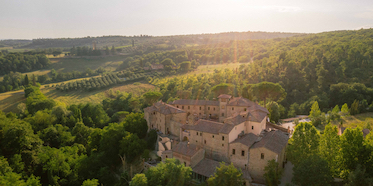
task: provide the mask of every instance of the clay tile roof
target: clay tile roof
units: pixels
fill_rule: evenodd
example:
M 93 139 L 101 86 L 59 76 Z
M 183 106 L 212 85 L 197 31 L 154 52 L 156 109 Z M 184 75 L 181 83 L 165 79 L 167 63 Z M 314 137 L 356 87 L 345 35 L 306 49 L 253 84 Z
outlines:
M 180 100 L 176 100 L 171 103 L 173 105 L 205 105 L 218 106 L 219 104 L 219 102 L 218 101 L 202 100 L 192 100 L 186 99 L 182 99 Z
M 247 109 L 252 111 L 256 110 L 260 110 L 264 112 L 269 113 L 267 109 L 263 107 L 248 99 L 241 97 L 234 97 L 229 101 L 227 105 L 230 106 L 239 106 L 250 107 Z
M 255 142 L 258 138 L 258 136 L 252 133 L 249 133 L 245 135 L 240 138 L 238 138 L 232 142 L 230 143 L 240 143 L 246 145 L 247 147 L 251 147 Z
M 172 151 L 180 154 L 192 157 L 194 155 L 200 150 L 203 150 L 199 148 L 198 149 L 196 145 L 190 144 L 188 148 L 188 142 L 180 142 L 180 143 L 176 145 L 176 146 L 172 148 Z
M 248 119 L 246 115 L 244 115 L 246 114 L 242 115 L 238 113 L 232 115 L 234 115 L 234 116 L 227 118 L 224 120 L 224 123 L 235 125 L 236 125 L 240 124 L 244 122 Z
M 216 98 L 224 98 L 228 99 L 232 97 L 231 95 L 223 94 L 220 95 Z
M 217 167 L 220 167 L 220 163 L 218 161 L 210 160 L 212 159 L 208 159 L 204 158 L 206 159 L 201 160 L 196 166 L 192 168 L 193 172 L 197 173 L 198 174 L 202 175 L 206 177 L 210 177 L 213 176 Z
M 227 134 L 233 129 L 234 125 L 229 124 L 225 124 L 218 122 L 211 121 L 207 120 L 200 119 L 194 124 L 196 125 L 184 125 L 181 127 L 187 130 L 192 130 L 209 133 L 216 134 L 222 133 Z
M 273 152 L 280 154 L 282 151 L 286 146 L 288 142 L 289 137 L 283 132 L 279 130 L 275 130 L 277 131 L 273 131 L 265 133 L 261 140 L 253 145 L 251 148 L 251 149 L 264 147 Z
M 253 111 L 249 113 L 249 117 L 250 115 L 249 120 L 252 121 L 257 122 L 261 122 L 268 114 L 264 112 L 260 111 Z
M 166 115 L 171 114 L 180 113 L 184 113 L 186 112 L 181 109 L 177 108 L 171 105 L 164 103 L 160 101 L 151 106 L 144 109 L 145 112 L 155 112 L 153 111 L 159 112 Z

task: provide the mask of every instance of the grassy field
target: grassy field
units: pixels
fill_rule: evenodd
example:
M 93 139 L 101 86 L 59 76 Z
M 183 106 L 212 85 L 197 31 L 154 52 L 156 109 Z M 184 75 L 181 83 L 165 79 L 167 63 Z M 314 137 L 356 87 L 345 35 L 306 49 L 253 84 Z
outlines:
M 52 58 L 50 59 L 52 63 L 49 67 L 49 69 L 55 69 L 56 71 L 65 72 L 70 72 L 74 70 L 77 71 L 84 71 L 88 68 L 95 70 L 99 68 L 99 67 L 103 67 L 104 69 L 112 71 L 116 69 L 121 63 L 125 58 L 125 56 L 106 56 L 108 57 L 88 58 L 56 58 Z
M 110 91 L 116 92 L 118 91 L 131 93 L 135 95 L 141 95 L 151 89 L 155 89 L 155 86 L 145 83 L 141 83 L 136 85 L 132 84 L 127 84 L 114 86 L 99 90 L 89 92 L 85 91 L 74 91 L 64 92 L 58 91 L 53 88 L 48 88 L 44 86 L 41 87 L 41 91 L 45 94 L 44 95 L 57 101 L 63 102 L 67 105 L 83 103 L 89 102 L 98 104 L 102 102 L 102 100 L 108 97 Z M 18 104 L 26 102 L 25 101 L 23 89 L 18 91 L 15 91 L 3 93 L 0 94 L 0 110 L 7 112 L 11 111 L 12 112 L 17 112 L 17 108 Z M 70 81 L 76 81 L 75 79 Z
M 372 112 L 368 112 L 368 113 L 359 114 L 352 116 L 348 116 L 342 117 L 343 126 L 346 127 L 350 127 L 354 128 L 358 126 L 359 127 L 363 128 L 365 127 L 367 123 L 369 123 L 373 124 L 373 114 Z M 341 123 L 338 121 L 333 121 L 332 124 L 337 125 Z

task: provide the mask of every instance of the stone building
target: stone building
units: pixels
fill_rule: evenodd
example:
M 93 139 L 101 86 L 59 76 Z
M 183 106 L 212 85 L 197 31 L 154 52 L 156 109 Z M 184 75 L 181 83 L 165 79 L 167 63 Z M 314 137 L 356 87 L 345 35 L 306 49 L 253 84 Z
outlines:
M 220 165 L 219 162 L 232 163 L 235 167 L 240 168 L 247 185 L 254 183 L 264 183 L 264 168 L 267 164 L 269 160 L 275 159 L 279 164 L 279 169 L 282 169 L 286 160 L 285 151 L 289 137 L 288 130 L 279 126 L 269 123 L 268 115 L 269 113 L 267 109 L 245 98 L 239 97 L 234 97 L 224 94 L 217 97 L 217 101 L 203 100 L 187 100 L 183 99 L 174 101 L 169 104 L 158 102 L 144 110 L 149 129 L 156 129 L 161 137 L 165 135 L 171 136 L 175 141 L 171 143 L 171 148 L 165 148 L 161 146 L 157 150 L 162 158 L 175 158 L 193 169 L 193 178 L 203 181 L 212 175 L 216 168 Z

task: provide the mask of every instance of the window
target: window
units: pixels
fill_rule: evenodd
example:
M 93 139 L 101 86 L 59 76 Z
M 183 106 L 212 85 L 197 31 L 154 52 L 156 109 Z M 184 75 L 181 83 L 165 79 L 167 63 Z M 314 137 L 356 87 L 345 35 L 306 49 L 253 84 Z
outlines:
M 199 116 L 201 116 L 201 113 L 199 113 Z
M 188 109 L 190 109 L 190 106 L 188 106 Z
M 232 149 L 232 154 L 235 155 L 235 149 Z
M 186 162 L 184 162 L 184 166 L 186 166 Z
M 201 110 L 201 107 L 199 107 L 199 110 Z
M 214 135 L 211 136 L 214 138 Z
M 213 109 L 215 112 L 215 107 Z
M 196 132 L 196 135 L 198 135 L 198 132 Z
M 247 111 L 246 107 L 245 109 L 244 107 L 244 111 Z
M 167 154 L 166 157 L 167 158 L 168 158 Z
M 184 106 L 182 106 L 182 109 L 184 109 Z
M 196 140 L 196 144 L 198 141 L 199 140 Z
M 200 131 L 200 136 L 202 136 L 202 133 Z
M 252 126 L 252 131 L 254 128 L 254 126 Z
M 245 151 L 243 150 L 241 154 L 243 156 L 245 156 Z
M 226 100 L 227 99 L 223 98 L 222 97 L 221 102 L 226 102 Z
M 232 107 L 232 110 L 234 110 L 234 107 Z
M 225 107 L 225 106 L 221 106 L 223 110 Z
M 210 110 L 210 107 L 208 107 L 208 110 Z
M 264 159 L 264 153 L 261 153 L 261 159 Z
M 204 144 L 206 144 L 206 140 L 204 140 Z
M 223 116 L 221 117 L 224 117 L 224 113 L 220 114 Z
M 224 136 L 222 136 L 222 140 L 224 141 Z
M 224 144 L 222 144 L 222 147 L 224 147 Z
M 155 115 L 155 111 L 153 114 Z

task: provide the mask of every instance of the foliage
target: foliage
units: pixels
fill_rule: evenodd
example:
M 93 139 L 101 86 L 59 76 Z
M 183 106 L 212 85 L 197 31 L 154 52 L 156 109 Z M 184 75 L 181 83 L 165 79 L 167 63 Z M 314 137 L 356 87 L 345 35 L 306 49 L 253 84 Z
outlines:
M 312 105 L 309 117 L 311 119 L 312 123 L 314 126 L 318 126 L 324 124 L 325 120 L 325 113 L 323 113 L 321 112 L 317 101 L 315 101 Z
M 325 128 L 324 133 L 320 136 L 319 150 L 320 157 L 324 159 L 327 162 L 333 176 L 338 176 L 338 163 L 337 158 L 339 154 L 340 144 L 340 138 L 338 134 L 338 130 L 336 126 L 332 126 L 331 124 L 327 124 Z
M 119 143 L 120 143 L 119 148 L 120 146 L 120 153 L 123 154 L 127 163 L 131 163 L 142 154 L 145 149 L 146 143 L 144 140 L 140 139 L 139 138 L 136 134 L 128 134 L 127 136 L 122 139 Z
M 149 186 L 156 186 L 160 185 L 169 186 L 178 185 L 182 186 L 183 185 L 187 185 L 191 179 L 191 176 L 192 170 L 190 167 L 186 167 L 182 164 L 181 164 L 179 160 L 175 159 L 166 159 L 165 162 L 158 163 L 156 167 L 152 167 L 145 172 L 145 175 L 147 179 L 148 183 Z
M 233 90 L 233 86 L 232 84 L 222 83 L 220 84 L 219 84 L 211 88 L 211 91 L 214 92 L 215 97 L 217 97 L 222 94 L 232 94 Z
M 156 130 L 153 129 L 148 132 L 146 140 L 147 140 L 147 148 L 151 150 L 154 150 L 155 148 L 156 143 L 158 135 L 156 131 Z
M 277 83 L 267 82 L 264 81 L 257 84 L 251 85 L 250 92 L 250 93 L 258 99 L 264 101 L 265 106 L 267 102 L 267 99 L 272 100 L 270 101 L 281 102 L 286 97 L 286 93 L 285 89 L 283 89 L 281 85 Z
M 145 101 L 148 105 L 152 105 L 154 103 L 162 97 L 162 93 L 155 91 L 150 91 L 144 94 L 143 95 Z
M 127 115 L 123 122 L 123 124 L 124 130 L 125 130 L 131 133 L 136 134 L 140 139 L 145 138 L 146 135 L 148 130 L 147 122 L 144 118 L 144 114 L 142 113 L 132 113 L 128 115 Z
M 325 160 L 316 155 L 312 155 L 302 160 L 299 164 L 294 166 L 293 171 L 293 177 L 292 182 L 297 185 L 302 186 L 319 186 L 330 185 L 330 184 L 333 180 L 332 173 L 331 173 L 327 163 Z
M 317 154 L 318 150 L 319 142 L 320 138 L 319 134 L 317 130 L 312 124 L 305 122 L 301 122 L 295 127 L 294 132 L 292 138 L 290 138 L 289 143 L 287 154 L 288 158 L 295 166 L 299 164 L 303 160 L 315 154 Z
M 348 177 L 348 184 L 347 182 L 346 186 L 372 186 L 373 184 L 373 177 L 368 177 L 369 175 L 368 176 L 365 169 L 362 165 L 358 164 L 356 169 L 352 172 L 350 174 Z M 372 176 L 371 174 L 370 176 Z
M 275 123 L 279 123 L 278 122 L 280 118 L 280 111 L 278 103 L 272 101 L 268 103 L 267 103 L 266 107 L 270 114 L 269 115 L 270 121 Z
M 146 178 L 145 174 L 136 174 L 132 179 L 130 183 L 130 186 L 147 186 L 148 184 L 147 178 Z
M 89 180 L 85 180 L 82 185 L 83 186 L 99 186 L 99 183 L 97 179 L 87 179 Z
M 354 102 L 353 102 L 349 111 L 350 113 L 350 115 L 354 115 L 359 114 L 359 101 L 358 100 L 354 100 Z
M 281 171 L 278 170 L 279 165 L 278 161 L 277 163 L 274 159 L 269 161 L 268 162 L 264 169 L 265 172 L 264 175 L 266 181 L 266 185 L 271 186 L 278 186 L 280 183 L 281 175 Z
M 341 109 L 341 113 L 344 117 L 345 116 L 349 114 L 349 109 L 347 103 L 343 104 L 343 105 Z
M 16 53 L 12 53 L 4 56 L 0 56 L 0 66 L 2 67 L 0 70 L 0 75 L 4 75 L 10 73 L 11 71 L 14 72 L 28 72 L 33 70 L 37 70 L 45 68 L 49 66 L 51 62 L 50 61 L 45 55 L 41 54 L 28 54 Z
M 242 177 L 242 173 L 241 170 L 236 169 L 233 164 L 227 165 L 224 164 L 226 163 L 220 163 L 220 167 L 215 169 L 217 170 L 216 171 L 213 176 L 210 177 L 207 181 L 208 185 L 215 186 L 222 185 L 231 186 L 235 186 L 243 184 L 244 181 Z

